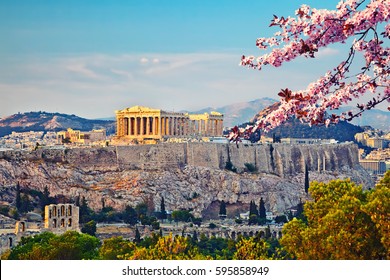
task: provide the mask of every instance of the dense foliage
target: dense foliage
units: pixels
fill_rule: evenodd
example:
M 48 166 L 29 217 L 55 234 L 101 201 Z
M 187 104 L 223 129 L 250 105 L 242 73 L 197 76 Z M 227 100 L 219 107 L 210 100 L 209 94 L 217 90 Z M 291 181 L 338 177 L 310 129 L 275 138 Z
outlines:
M 307 221 L 294 219 L 283 227 L 283 236 L 280 241 L 284 249 L 289 253 L 291 258 L 306 259 L 390 259 L 390 172 L 387 172 L 384 179 L 372 191 L 364 191 L 349 180 L 339 180 L 326 183 L 313 182 L 308 190 L 313 200 L 305 203 L 304 208 L 304 215 Z
M 96 237 L 71 231 L 58 235 L 48 232 L 25 238 L 10 251 L 3 254 L 2 259 L 143 259 L 151 260 L 156 259 L 172 260 L 185 259 L 335 259 L 390 259 L 390 170 L 373 190 L 363 190 L 361 186 L 357 186 L 349 180 L 337 180 L 326 183 L 313 182 L 309 189 L 310 200 L 300 207 L 302 212 L 298 218 L 294 218 L 284 225 L 282 238 L 278 240 L 272 237 L 268 227 L 264 235 L 261 231 L 258 236 L 248 237 L 238 236 L 236 240 L 214 237 L 210 238 L 202 234 L 198 237 L 197 233 L 193 231 L 192 236 L 175 236 L 169 235 L 163 237 L 161 231 L 157 234 L 142 239 L 138 236 L 134 241 L 126 240 L 121 237 L 115 237 L 104 240 L 102 244 Z M 260 206 L 260 213 L 252 201 L 252 213 L 263 216 L 264 208 Z M 178 211 L 178 217 L 186 219 L 186 211 Z M 138 207 L 139 213 L 144 212 L 144 207 Z

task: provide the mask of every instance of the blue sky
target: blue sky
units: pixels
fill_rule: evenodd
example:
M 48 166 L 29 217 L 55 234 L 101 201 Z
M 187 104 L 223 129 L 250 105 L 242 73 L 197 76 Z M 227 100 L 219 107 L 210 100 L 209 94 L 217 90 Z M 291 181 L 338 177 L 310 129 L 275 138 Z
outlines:
M 268 27 L 273 14 L 286 16 L 291 15 L 304 3 L 316 8 L 334 8 L 339 1 L 305 1 L 299 0 L 259 1 L 202 0 L 184 1 L 107 1 L 100 0 L 88 1 L 16 1 L 0 0 L 0 118 L 18 112 L 39 110 L 74 114 L 89 118 L 95 118 L 113 116 L 115 110 L 136 105 L 141 105 L 169 110 L 195 110 L 210 106 L 217 107 L 238 102 L 245 102 L 263 97 L 275 97 L 280 88 L 304 89 L 306 85 L 344 57 L 343 48 L 331 47 L 322 51 L 316 60 L 301 59 L 277 69 L 267 68 L 260 72 L 246 69 L 238 66 L 241 55 L 261 55 L 255 46 L 256 38 L 272 35 L 277 29 Z

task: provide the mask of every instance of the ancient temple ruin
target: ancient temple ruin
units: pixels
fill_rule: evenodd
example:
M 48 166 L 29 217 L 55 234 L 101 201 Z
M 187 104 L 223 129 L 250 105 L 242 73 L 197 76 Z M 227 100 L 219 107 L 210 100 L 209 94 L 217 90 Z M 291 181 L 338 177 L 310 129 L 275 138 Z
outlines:
M 116 134 L 117 138 L 132 140 L 135 139 L 139 141 L 158 140 L 169 138 L 175 138 L 197 136 L 222 136 L 223 132 L 223 114 L 215 112 L 200 114 L 193 114 L 176 112 L 172 112 L 140 106 L 132 107 L 116 111 L 117 130 Z
M 71 230 L 79 231 L 79 207 L 72 204 L 51 204 L 45 206 L 45 213 L 44 228 L 54 232 L 63 232 Z

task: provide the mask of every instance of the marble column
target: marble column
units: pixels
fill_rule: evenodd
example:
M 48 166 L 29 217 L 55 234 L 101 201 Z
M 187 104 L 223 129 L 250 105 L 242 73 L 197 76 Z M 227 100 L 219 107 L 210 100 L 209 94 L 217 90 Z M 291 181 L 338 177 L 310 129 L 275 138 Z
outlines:
M 150 135 L 150 117 L 148 117 L 150 116 L 146 117 L 146 135 Z

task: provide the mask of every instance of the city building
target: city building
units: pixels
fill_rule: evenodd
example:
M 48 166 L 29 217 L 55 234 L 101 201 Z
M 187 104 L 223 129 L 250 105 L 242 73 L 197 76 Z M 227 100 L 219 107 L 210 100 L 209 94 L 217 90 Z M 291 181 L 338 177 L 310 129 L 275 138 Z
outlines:
M 385 173 L 386 171 L 386 162 L 381 160 L 369 160 L 363 159 L 365 160 L 359 160 L 360 165 L 370 173 L 376 175 L 381 175 Z
M 366 140 L 366 144 L 369 148 L 370 147 L 378 149 L 382 149 L 387 148 L 390 142 L 390 140 L 383 138 L 376 137 L 374 138 L 370 138 Z
M 176 112 L 172 112 L 140 106 L 133 107 L 116 111 L 117 128 L 116 135 L 116 139 L 135 140 L 139 142 L 146 143 L 150 142 L 154 143 L 162 139 L 187 137 L 222 136 L 223 132 L 223 115 L 217 112 L 206 113 L 202 114 L 193 114 Z
M 356 133 L 354 137 L 356 141 L 363 144 L 363 145 L 367 145 L 367 141 L 370 137 L 370 136 L 367 132 L 363 132 L 361 133 Z
M 79 207 L 71 204 L 51 204 L 45 206 L 45 213 L 44 228 L 54 232 L 63 232 L 71 230 L 79 231 Z
M 79 130 L 74 130 L 68 127 L 67 131 L 61 131 L 57 133 L 57 143 L 60 144 L 68 143 L 83 144 L 89 144 L 97 142 L 105 141 L 106 139 L 106 132 L 104 129 L 94 130 L 87 132 L 83 132 Z
M 31 236 L 48 231 L 57 234 L 62 234 L 69 230 L 80 232 L 79 223 L 79 207 L 72 204 L 51 204 L 46 206 L 45 207 L 45 218 L 43 220 L 40 214 L 30 212 L 28 213 L 18 221 L 16 221 L 10 218 L 0 215 L 0 254 L 5 251 L 12 248 L 18 244 L 23 237 Z
M 281 143 L 293 145 L 294 144 L 337 144 L 338 142 L 337 140 L 333 139 L 321 139 L 303 138 L 281 138 Z

